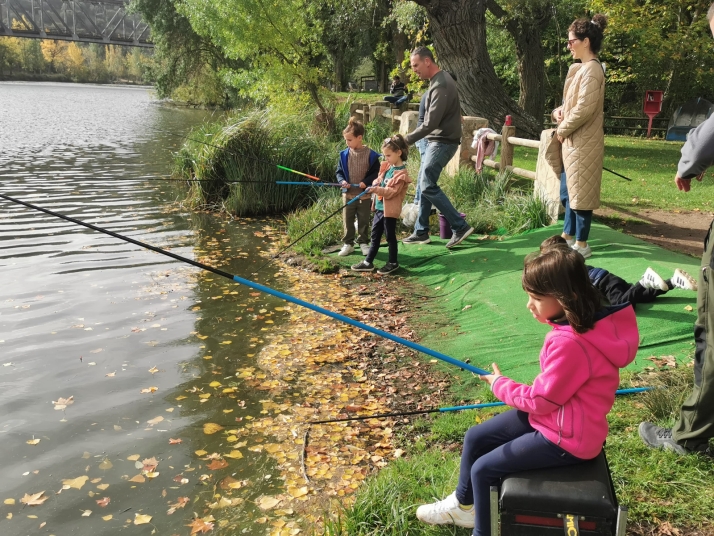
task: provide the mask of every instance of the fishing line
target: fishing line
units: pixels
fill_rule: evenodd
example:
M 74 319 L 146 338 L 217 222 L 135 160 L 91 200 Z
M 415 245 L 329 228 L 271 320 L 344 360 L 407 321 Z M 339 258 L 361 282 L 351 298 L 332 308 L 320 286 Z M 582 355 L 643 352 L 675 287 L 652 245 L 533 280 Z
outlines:
M 67 221 L 139 246 L 226 278 L 255 290 L 265 293 L 303 307 L 391 341 L 479 375 L 486 375 L 490 373 L 447 355 L 360 322 L 351 318 L 260 284 L 163 249 L 82 221 L 0 193 L 0 198 Z M 362 192 L 354 201 L 367 192 Z
M 498 402 L 482 403 L 478 404 L 421 410 L 380 414 L 369 416 L 360 416 L 345 418 L 315 421 L 307 421 L 303 424 L 323 424 L 373 419 L 405 416 L 425 414 L 450 412 L 505 406 L 505 402 Z M 615 395 L 625 395 L 649 391 L 653 389 L 652 387 L 642 387 L 636 388 L 621 389 L 616 391 Z

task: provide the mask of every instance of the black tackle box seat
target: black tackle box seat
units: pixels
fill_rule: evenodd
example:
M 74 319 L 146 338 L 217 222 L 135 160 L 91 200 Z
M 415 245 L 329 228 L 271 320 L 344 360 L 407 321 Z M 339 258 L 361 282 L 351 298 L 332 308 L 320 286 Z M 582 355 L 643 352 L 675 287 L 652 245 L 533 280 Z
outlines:
M 563 467 L 525 471 L 509 475 L 503 479 L 501 486 L 500 502 L 501 512 L 536 512 L 546 514 L 574 514 L 582 516 L 613 520 L 617 517 L 617 503 L 605 455 L 602 451 L 596 458 L 585 462 Z

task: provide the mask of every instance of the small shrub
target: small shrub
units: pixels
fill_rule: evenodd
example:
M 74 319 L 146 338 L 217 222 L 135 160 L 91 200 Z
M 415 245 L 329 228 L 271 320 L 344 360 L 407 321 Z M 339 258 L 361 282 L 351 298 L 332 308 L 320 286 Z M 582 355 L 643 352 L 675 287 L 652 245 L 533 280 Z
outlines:
M 656 374 L 649 382 L 654 389 L 643 394 L 641 400 L 647 409 L 652 420 L 671 425 L 679 416 L 681 405 L 692 391 L 693 381 L 692 369 L 688 367 L 678 366 L 676 368 L 667 370 L 667 373 Z

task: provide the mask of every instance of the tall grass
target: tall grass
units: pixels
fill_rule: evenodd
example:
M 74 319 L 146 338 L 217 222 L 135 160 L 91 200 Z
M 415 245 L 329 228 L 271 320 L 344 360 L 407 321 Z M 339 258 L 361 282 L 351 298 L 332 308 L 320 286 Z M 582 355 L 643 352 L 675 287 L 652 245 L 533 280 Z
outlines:
M 295 212 L 287 216 L 287 230 L 288 240 L 292 242 L 339 209 L 343 203 L 342 197 L 339 189 L 325 187 L 318 194 L 314 203 L 308 207 Z M 343 219 L 340 214 L 336 214 L 324 223 L 315 229 L 293 246 L 293 250 L 301 254 L 312 256 L 319 256 L 322 249 L 329 245 L 337 243 L 341 238 L 343 231 Z
M 255 110 L 236 114 L 223 121 L 203 125 L 194 131 L 175 157 L 175 174 L 182 177 L 209 180 L 192 183 L 187 200 L 192 207 L 205 206 L 212 209 L 224 210 L 239 216 L 278 214 L 309 204 L 315 197 L 314 189 L 306 187 L 276 185 L 275 180 L 306 181 L 303 177 L 280 170 L 275 166 L 280 165 L 319 177 L 328 182 L 334 181 L 334 168 L 338 146 L 334 138 L 313 129 L 312 114 L 298 114 L 290 115 L 274 113 L 269 110 Z M 232 181 L 259 181 L 241 183 Z

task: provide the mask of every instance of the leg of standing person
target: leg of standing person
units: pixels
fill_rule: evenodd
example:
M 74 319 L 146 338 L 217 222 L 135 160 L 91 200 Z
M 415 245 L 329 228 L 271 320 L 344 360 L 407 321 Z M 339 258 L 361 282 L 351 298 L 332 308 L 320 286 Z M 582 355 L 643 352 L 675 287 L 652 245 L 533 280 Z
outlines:
M 389 217 L 384 217 L 384 226 L 386 238 L 387 239 L 389 256 L 388 257 L 388 262 L 392 264 L 398 264 L 398 245 L 396 233 L 397 219 Z
M 694 384 L 693 392 L 682 405 L 679 419 L 672 429 L 672 437 L 680 445 L 689 450 L 698 450 L 707 446 L 710 438 L 714 437 L 714 311 L 710 308 L 714 295 L 714 281 L 710 281 L 714 275 L 714 222 L 711 223 L 705 244 L 705 250 L 702 257 L 699 275 L 697 303 L 697 318 L 694 329 L 695 343 Z
M 369 245 L 370 243 L 369 231 L 370 227 L 371 209 L 371 199 L 363 197 L 354 204 L 358 206 L 356 207 L 357 221 L 357 243 L 361 245 L 364 244 Z
M 451 247 L 459 243 L 474 231 L 456 210 L 438 185 L 438 180 L 441 172 L 455 154 L 458 146 L 450 144 L 428 141 L 420 175 L 421 199 L 419 209 L 419 217 L 415 227 L 415 236 L 428 236 L 429 224 L 429 218 L 432 205 L 436 207 L 448 221 L 453 231 L 453 237 L 446 247 Z
M 343 212 L 343 229 L 344 233 L 342 238 L 342 242 L 353 247 L 355 235 L 355 217 L 357 213 L 359 200 L 348 204 L 347 203 L 351 200 L 343 196 L 342 200 L 344 205 Z
M 378 252 L 385 225 L 385 220 L 383 211 L 378 211 L 375 212 L 372 225 L 370 249 L 365 259 L 366 262 L 372 264 Z
M 414 200 L 414 204 L 419 205 L 421 197 L 420 179 L 422 167 L 420 166 L 419 174 L 417 178 L 416 185 L 415 195 Z M 426 140 L 427 139 L 423 138 L 417 141 L 416 143 L 420 156 L 420 162 L 423 162 L 425 154 L 426 148 Z
M 694 328 L 695 349 L 694 362 L 694 384 L 692 392 L 680 407 L 680 417 L 672 429 L 659 427 L 647 422 L 642 422 L 639 427 L 639 435 L 647 445 L 656 448 L 664 448 L 682 454 L 706 450 L 711 437 L 714 437 L 714 311 L 709 307 L 714 299 L 714 281 L 709 281 L 714 275 L 714 220 L 706 236 L 699 274 L 697 301 L 697 318 Z
M 574 242 L 576 230 L 576 226 L 575 213 L 570 209 L 568 192 L 567 187 L 566 175 L 564 171 L 561 173 L 560 200 L 565 209 L 563 229 L 563 237 L 568 241 L 568 245 L 572 246 Z
M 576 227 L 575 236 L 577 242 L 587 242 L 591 226 L 593 211 L 589 210 L 572 210 L 575 214 Z

